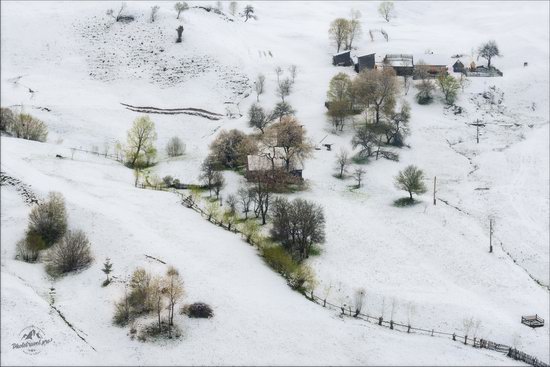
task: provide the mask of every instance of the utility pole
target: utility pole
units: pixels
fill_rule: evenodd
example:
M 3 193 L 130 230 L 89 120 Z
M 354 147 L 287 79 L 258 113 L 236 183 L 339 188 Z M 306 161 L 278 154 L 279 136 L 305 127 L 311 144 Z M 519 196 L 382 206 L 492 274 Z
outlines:
M 493 219 L 490 219 L 490 244 L 489 253 L 492 253 L 493 251 L 492 241 L 493 229 Z
M 433 197 L 433 205 L 436 205 L 436 176 L 434 176 L 434 180 Z

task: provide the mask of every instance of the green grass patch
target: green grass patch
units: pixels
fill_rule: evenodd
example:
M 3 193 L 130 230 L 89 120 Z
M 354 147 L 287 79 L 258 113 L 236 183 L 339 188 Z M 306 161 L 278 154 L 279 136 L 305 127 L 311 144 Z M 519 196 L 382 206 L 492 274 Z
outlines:
M 413 206 L 419 203 L 421 203 L 420 202 L 410 198 L 406 197 L 405 198 L 401 198 L 394 201 L 393 204 L 396 207 L 404 207 Z

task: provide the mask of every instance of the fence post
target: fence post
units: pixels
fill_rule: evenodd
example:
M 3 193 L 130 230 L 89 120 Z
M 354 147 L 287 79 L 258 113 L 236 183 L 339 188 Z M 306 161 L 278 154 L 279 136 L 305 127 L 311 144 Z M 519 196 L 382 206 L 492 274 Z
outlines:
M 380 318 L 379 316 L 378 325 L 382 325 L 383 317 L 381 316 Z
M 409 324 L 408 326 L 407 333 L 410 333 L 411 326 Z
M 464 338 L 464 343 L 466 346 L 467 342 L 467 337 L 468 339 L 467 334 Z
M 393 329 L 394 328 L 393 324 L 393 320 L 390 320 L 390 329 Z
M 457 334 L 453 333 L 452 338 L 453 341 L 456 341 L 456 335 Z
M 475 349 L 476 345 L 476 337 L 474 337 L 473 342 L 473 346 Z
M 434 329 L 432 329 L 431 335 L 433 338 L 434 334 Z

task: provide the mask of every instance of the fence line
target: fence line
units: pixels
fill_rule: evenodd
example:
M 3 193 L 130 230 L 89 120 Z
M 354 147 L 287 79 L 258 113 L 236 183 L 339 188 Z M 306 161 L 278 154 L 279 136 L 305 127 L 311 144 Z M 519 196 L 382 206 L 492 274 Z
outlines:
M 535 357 L 507 345 L 494 342 L 486 339 L 474 337 L 470 338 L 466 335 L 460 335 L 455 332 L 451 333 L 440 331 L 433 329 L 426 329 L 414 327 L 409 324 L 398 323 L 392 320 L 384 320 L 382 316 L 377 317 L 364 314 L 357 310 L 353 311 L 349 305 L 338 305 L 316 295 L 311 291 L 309 295 L 304 293 L 304 296 L 311 301 L 325 308 L 332 308 L 340 312 L 340 315 L 357 319 L 370 323 L 371 318 L 376 325 L 387 327 L 393 330 L 400 331 L 394 328 L 398 326 L 406 329 L 407 334 L 416 332 L 429 334 L 430 336 L 441 335 L 450 336 L 453 341 L 461 342 L 465 345 L 471 345 L 476 348 L 493 350 L 502 353 L 506 353 L 507 357 L 524 362 L 535 367 L 550 367 L 550 365 L 542 361 Z M 178 194 L 181 199 L 181 204 L 197 212 L 202 216 L 210 217 L 208 220 L 214 224 L 216 224 L 229 231 L 235 233 L 244 234 L 235 225 L 230 229 L 224 225 L 222 221 L 217 220 L 200 208 L 194 200 L 191 195 L 187 196 L 173 189 L 157 188 L 152 188 L 156 190 L 169 191 Z M 258 247 L 251 239 L 250 241 L 251 245 Z M 147 186 L 141 184 L 141 187 L 147 189 Z

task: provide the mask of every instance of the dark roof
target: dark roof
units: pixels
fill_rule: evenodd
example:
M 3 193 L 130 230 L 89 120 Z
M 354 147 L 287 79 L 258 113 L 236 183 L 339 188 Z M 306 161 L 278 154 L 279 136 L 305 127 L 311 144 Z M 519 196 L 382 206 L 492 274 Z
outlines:
M 455 66 L 464 66 L 464 64 L 459 60 L 458 60 L 452 65 Z
M 375 65 L 375 53 L 364 55 L 358 57 L 358 61 L 356 65 L 356 71 L 359 72 L 366 68 L 369 69 L 373 69 Z
M 345 51 L 340 53 L 333 55 L 333 65 L 338 65 L 349 66 L 353 64 L 353 62 L 350 55 L 350 51 Z

